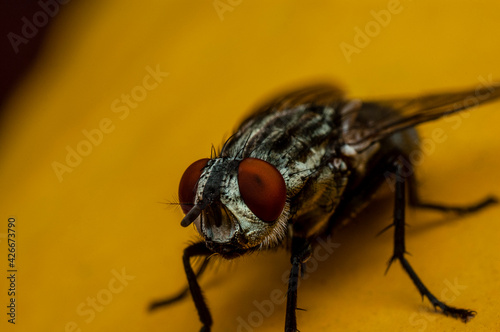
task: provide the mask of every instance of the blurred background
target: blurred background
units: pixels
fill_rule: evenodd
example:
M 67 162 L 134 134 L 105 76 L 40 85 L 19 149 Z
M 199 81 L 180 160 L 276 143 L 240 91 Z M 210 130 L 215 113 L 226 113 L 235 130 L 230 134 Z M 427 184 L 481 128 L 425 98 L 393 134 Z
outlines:
M 194 228 L 180 228 L 181 210 L 164 204 L 176 200 L 178 180 L 189 163 L 209 155 L 212 144 L 219 147 L 254 106 L 281 90 L 321 81 L 336 83 L 351 97 L 369 98 L 413 95 L 500 82 L 499 1 L 311 1 L 244 1 L 240 0 L 121 2 L 42 0 L 35 2 L 2 2 L 0 165 L 0 243 L 2 278 L 0 283 L 1 331 L 196 331 L 201 327 L 191 298 L 151 314 L 146 309 L 150 301 L 174 294 L 186 285 L 181 259 L 182 249 L 196 237 Z M 499 205 L 461 219 L 426 211 L 408 211 L 407 250 L 413 255 L 408 258 L 431 291 L 452 305 L 477 310 L 478 316 L 467 324 L 434 313 L 428 301 L 423 300 L 397 263 L 383 276 L 392 249 L 392 232 L 374 235 L 391 222 L 392 200 L 382 197 L 333 238 L 339 245 L 327 260 L 310 267 L 310 273 L 300 286 L 298 319 L 300 331 L 450 331 L 461 330 L 486 331 L 500 330 Z M 460 204 L 477 201 L 488 194 L 500 195 L 500 102 L 423 126 L 419 130 L 424 138 L 432 138 L 433 130 L 443 130 L 447 139 L 430 145 L 417 165 L 423 196 L 429 200 Z M 274 331 L 284 329 L 285 304 L 270 301 L 273 294 L 287 290 L 281 277 L 289 271 L 289 254 L 280 250 L 216 264 L 201 280 L 214 320 L 213 331 Z M 7 232 L 9 216 L 16 219 L 16 325 L 7 322 L 8 288 Z

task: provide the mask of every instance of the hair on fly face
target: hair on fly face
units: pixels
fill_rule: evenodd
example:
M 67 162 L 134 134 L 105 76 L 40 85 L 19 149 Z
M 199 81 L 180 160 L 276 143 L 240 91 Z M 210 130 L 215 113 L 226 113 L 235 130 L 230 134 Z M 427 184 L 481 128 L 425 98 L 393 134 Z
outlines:
M 235 133 L 231 134 L 226 134 L 224 135 L 220 145 L 216 148 L 214 144 L 212 142 L 211 146 L 211 150 L 210 159 L 216 159 L 221 157 L 222 153 L 227 145 L 232 139 L 234 137 Z
M 167 200 L 164 202 L 157 202 L 157 203 L 166 205 L 167 207 L 168 208 L 173 210 L 178 211 L 182 213 L 181 204 L 178 198 L 173 194 L 170 196 L 173 197 L 169 200 L 165 199 Z M 188 203 L 186 203 L 186 205 L 191 205 Z M 192 205 L 194 205 L 193 203 Z

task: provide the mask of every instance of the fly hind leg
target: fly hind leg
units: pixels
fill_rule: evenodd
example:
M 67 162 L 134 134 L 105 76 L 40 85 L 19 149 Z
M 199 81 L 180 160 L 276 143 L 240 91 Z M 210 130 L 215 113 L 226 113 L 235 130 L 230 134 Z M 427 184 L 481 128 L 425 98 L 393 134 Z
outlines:
M 461 205 L 454 205 L 440 204 L 428 202 L 423 202 L 420 197 L 418 192 L 416 179 L 414 175 L 408 177 L 408 186 L 409 204 L 414 207 L 418 208 L 435 210 L 450 213 L 454 213 L 460 215 L 464 215 L 470 213 L 476 212 L 491 205 L 499 203 L 499 199 L 493 196 L 488 196 L 481 200 L 473 204 L 460 206 Z
M 396 162 L 395 206 L 394 204 L 394 220 L 393 224 L 394 228 L 394 251 L 392 256 L 388 263 L 388 269 L 395 260 L 399 260 L 404 270 L 409 276 L 420 293 L 422 297 L 426 296 L 435 308 L 439 308 L 444 314 L 462 320 L 463 322 L 467 322 L 475 316 L 476 312 L 471 310 L 452 307 L 442 302 L 433 295 L 423 283 L 405 257 L 406 252 L 405 243 L 405 184 L 406 180 L 402 174 L 402 165 Z

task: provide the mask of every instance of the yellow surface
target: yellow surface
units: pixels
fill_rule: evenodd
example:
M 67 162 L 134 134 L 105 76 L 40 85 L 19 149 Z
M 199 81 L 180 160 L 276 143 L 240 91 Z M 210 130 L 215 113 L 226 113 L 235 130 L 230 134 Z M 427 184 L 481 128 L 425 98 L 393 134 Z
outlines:
M 7 287 L 7 250 L 5 237 L 1 238 L 0 326 L 2 331 L 70 331 L 73 324 L 83 331 L 197 331 L 200 325 L 191 300 L 151 314 L 145 310 L 151 300 L 174 293 L 185 285 L 180 253 L 196 231 L 180 228 L 181 212 L 162 203 L 176 199 L 178 181 L 185 168 L 194 160 L 210 155 L 211 144 L 219 145 L 255 103 L 280 89 L 322 79 L 341 83 L 350 95 L 364 97 L 400 95 L 479 85 L 479 76 L 500 80 L 499 1 L 404 1 L 378 31 L 373 13 L 392 8 L 387 1 L 255 2 L 220 0 L 231 8 L 219 15 L 212 2 L 156 1 L 141 6 L 138 2 L 108 1 L 69 2 L 65 11 L 57 16 L 39 61 L 10 100 L 0 136 L 0 181 L 2 189 L 0 234 L 6 236 L 8 216 L 17 217 L 17 318 L 15 327 L 6 323 Z M 368 210 L 334 239 L 342 245 L 305 280 L 299 290 L 299 306 L 308 310 L 297 314 L 300 331 L 500 331 L 499 206 L 466 218 L 450 220 L 437 213 L 409 211 L 408 250 L 413 254 L 409 259 L 428 287 L 438 296 L 448 297 L 453 305 L 477 310 L 478 316 L 468 324 L 428 312 L 429 301 L 421 302 L 417 291 L 397 263 L 383 276 L 393 246 L 390 232 L 375 239 L 374 235 L 390 222 L 392 203 L 386 198 Z M 436 127 L 446 131 L 447 141 L 437 144 L 418 168 L 424 194 L 428 199 L 456 203 L 474 202 L 487 194 L 500 195 L 500 105 L 496 103 L 456 118 L 423 126 L 420 132 L 429 136 Z M 285 251 L 243 258 L 233 263 L 218 263 L 202 281 L 214 319 L 214 331 L 238 331 L 238 318 L 257 317 L 255 302 L 263 303 L 275 289 L 286 290 L 281 278 L 289 267 Z M 105 125 L 102 141 L 60 180 L 53 169 L 53 162 L 66 163 L 67 148 L 85 147 L 83 130 L 91 131 Z M 277 305 L 256 331 L 281 331 L 284 324 L 284 305 Z M 373 36 L 347 60 L 339 45 L 354 44 L 357 30 L 369 27 Z M 126 113 L 120 96 L 147 90 L 147 95 Z M 170 73 L 156 85 L 148 76 L 148 68 Z M 130 279 L 120 283 L 115 274 L 124 270 Z M 456 281 L 465 286 L 454 291 L 448 284 Z M 97 298 L 96 310 L 87 304 L 88 298 Z

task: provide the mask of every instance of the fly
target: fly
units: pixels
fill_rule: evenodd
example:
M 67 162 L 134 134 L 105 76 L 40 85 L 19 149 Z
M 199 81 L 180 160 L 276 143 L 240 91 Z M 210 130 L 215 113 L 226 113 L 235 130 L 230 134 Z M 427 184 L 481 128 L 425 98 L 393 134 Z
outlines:
M 212 318 L 197 279 L 202 274 L 214 254 L 229 260 L 252 252 L 283 246 L 291 250 L 291 266 L 287 295 L 285 332 L 298 332 L 296 318 L 298 280 L 318 238 L 345 224 L 362 210 L 381 185 L 389 180 L 393 187 L 395 200 L 393 223 L 387 228 L 394 227 L 394 250 L 387 266 L 398 260 L 421 294 L 444 314 L 467 322 L 475 316 L 476 311 L 449 306 L 434 296 L 423 283 L 405 257 L 405 202 L 415 207 L 463 214 L 477 211 L 498 202 L 495 197 L 489 197 L 469 206 L 453 206 L 427 203 L 420 200 L 412 165 L 401 161 L 409 160 L 410 153 L 418 148 L 418 136 L 414 126 L 500 98 L 500 90 L 491 86 L 457 92 L 427 95 L 415 98 L 371 102 L 345 98 L 341 90 L 329 85 L 319 85 L 297 90 L 281 95 L 259 108 L 248 117 L 225 143 L 219 153 L 195 162 L 188 167 L 180 180 L 179 201 L 185 215 L 181 222 L 183 228 L 193 224 L 203 239 L 184 249 L 183 261 L 189 287 L 175 297 L 152 303 L 150 310 L 181 300 L 190 291 L 202 325 L 201 331 L 211 331 Z M 200 269 L 195 273 L 190 263 L 191 257 L 205 257 Z

